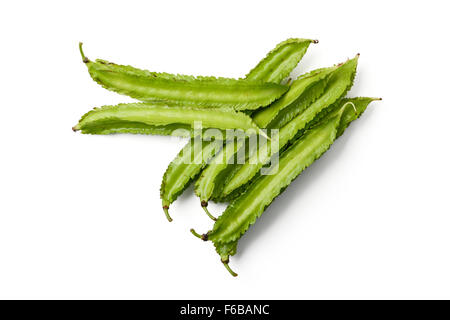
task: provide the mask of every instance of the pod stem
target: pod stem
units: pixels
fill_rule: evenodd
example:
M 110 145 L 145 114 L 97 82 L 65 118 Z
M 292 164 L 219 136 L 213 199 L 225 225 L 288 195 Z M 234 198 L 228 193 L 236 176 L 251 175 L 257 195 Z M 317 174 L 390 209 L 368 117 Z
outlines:
M 228 262 L 222 262 L 225 267 L 228 271 L 233 277 L 237 277 L 239 275 L 233 271 L 228 264 Z
M 207 215 L 208 217 L 214 221 L 215 221 L 218 219 L 212 215 L 209 211 L 206 206 L 202 206 L 202 207 Z
M 79 48 L 82 58 L 82 59 L 84 63 L 88 63 L 90 61 L 85 55 L 83 51 L 83 47 L 82 49 L 83 43 L 81 42 L 79 42 Z
M 204 241 L 208 241 L 208 234 L 202 234 L 202 235 L 198 233 L 192 228 L 191 227 L 190 231 L 194 236 Z
M 174 220 L 170 217 L 168 210 L 170 208 L 167 206 L 163 206 L 163 210 L 168 221 L 171 222 Z
M 192 228 L 191 227 L 190 231 L 194 236 L 201 239 L 202 238 L 200 234 L 199 234 Z

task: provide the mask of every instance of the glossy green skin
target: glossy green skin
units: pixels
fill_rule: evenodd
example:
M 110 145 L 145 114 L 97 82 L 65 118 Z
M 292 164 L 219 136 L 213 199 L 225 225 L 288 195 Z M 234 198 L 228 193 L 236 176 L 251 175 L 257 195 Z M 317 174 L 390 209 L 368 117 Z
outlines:
M 213 229 L 208 235 L 208 239 L 217 243 L 228 243 L 239 239 L 249 226 L 254 223 L 264 210 L 281 191 L 285 187 L 302 171 L 323 153 L 327 150 L 336 136 L 336 126 L 334 121 L 312 131 L 283 155 L 280 159 L 278 173 L 271 175 L 263 176 L 258 180 L 236 201 L 231 204 L 215 224 Z
M 254 121 L 259 123 L 260 127 L 265 127 L 269 125 L 274 121 L 278 124 L 282 121 L 282 123 L 286 123 L 291 120 L 294 116 L 300 113 L 320 96 L 324 91 L 329 77 L 336 71 L 337 67 L 332 67 L 315 70 L 302 76 L 291 84 L 290 88 L 286 94 L 267 108 L 257 113 L 253 116 Z M 220 161 L 220 164 L 211 163 L 204 169 L 195 186 L 195 193 L 199 197 L 202 204 L 207 203 L 212 196 L 225 181 L 220 181 L 221 173 L 230 166 L 235 166 L 235 164 L 228 164 L 228 158 L 232 157 L 233 153 L 224 161 Z M 242 144 L 238 146 L 236 141 L 227 143 L 225 150 L 232 149 L 239 150 Z M 225 157 L 222 150 L 216 157 L 220 160 Z M 285 142 L 280 140 L 284 147 Z M 279 120 L 279 115 L 283 120 Z M 225 187 L 229 187 L 227 182 Z M 289 110 L 288 113 L 283 111 Z M 269 156 L 267 161 L 271 158 Z
M 121 121 L 114 122 L 110 121 L 107 123 L 100 124 L 98 123 L 94 126 L 84 126 L 82 133 L 87 134 L 103 135 L 125 133 L 136 134 L 157 135 L 161 135 L 185 137 L 192 137 L 194 133 L 190 125 L 183 124 L 177 123 L 161 126 L 154 126 L 139 122 Z
M 270 82 L 279 83 L 288 76 L 297 65 L 304 55 L 309 47 L 310 43 L 317 43 L 317 40 L 292 38 L 279 43 L 273 50 L 269 52 L 265 58 L 259 62 L 257 66 L 250 71 L 246 76 L 246 79 L 251 80 L 258 80 L 266 82 Z
M 202 152 L 195 152 L 194 138 L 191 140 L 180 152 L 174 161 L 169 166 L 164 174 L 160 192 L 163 206 L 168 208 L 173 201 L 181 194 L 189 183 L 196 178 L 200 171 L 199 167 L 202 167 L 207 160 L 214 156 L 222 147 L 223 143 L 218 141 L 212 142 L 200 141 L 202 150 Z
M 106 125 L 110 124 L 123 123 L 129 122 L 134 124 L 139 123 L 152 126 L 164 126 L 176 124 L 182 124 L 187 125 L 193 128 L 196 121 L 201 121 L 203 128 L 235 129 L 258 131 L 260 130 L 253 122 L 250 117 L 243 113 L 230 109 L 209 109 L 189 107 L 174 106 L 170 106 L 165 103 L 137 103 L 121 104 L 113 106 L 105 106 L 93 110 L 85 114 L 74 128 L 75 131 L 80 130 L 84 133 L 89 133 L 97 127 L 102 128 Z
M 132 97 L 145 102 L 162 101 L 185 106 L 197 107 L 227 107 L 237 110 L 256 109 L 268 105 L 287 91 L 288 87 L 280 84 L 246 80 L 208 77 L 197 77 L 182 75 L 175 75 L 164 73 L 156 73 L 127 66 L 119 65 L 102 60 L 91 61 L 82 55 L 84 61 L 93 80 L 109 90 Z
M 289 39 L 277 45 L 263 60 L 261 60 L 255 68 L 251 70 L 247 77 L 252 80 L 261 80 L 279 83 L 294 69 L 305 53 L 310 43 L 315 41 L 302 39 Z M 164 175 L 161 188 L 161 196 L 163 207 L 168 208 L 171 203 L 176 200 L 177 196 L 183 192 L 189 185 L 192 180 L 199 174 L 206 164 L 213 156 L 212 153 L 210 158 L 204 158 L 204 163 L 194 163 L 179 165 L 182 152 L 169 164 L 169 165 Z M 203 154 L 211 154 L 207 151 L 203 150 Z M 209 148 L 207 142 L 203 148 Z M 184 148 L 189 148 L 190 142 Z
M 225 144 L 224 148 L 216 155 L 208 165 L 202 172 L 200 177 L 197 180 L 195 184 L 195 191 L 196 195 L 200 198 L 202 205 L 205 205 L 211 197 L 215 187 L 215 182 L 218 176 L 228 165 L 234 158 L 237 152 L 241 147 L 246 139 L 239 139 L 236 141 L 231 141 Z
M 222 261 L 228 261 L 228 257 L 236 252 L 238 240 L 273 201 L 301 172 L 319 158 L 344 131 L 348 125 L 362 114 L 370 102 L 378 99 L 368 98 L 355 98 L 351 99 L 344 99 L 340 104 L 340 108 L 327 115 L 319 124 L 308 130 L 302 138 L 297 141 L 281 155 L 277 174 L 261 176 L 253 182 L 243 194 L 229 205 L 225 211 L 216 222 L 212 230 L 207 233 L 208 240 L 213 241 L 217 251 L 221 257 Z
M 255 112 L 252 116 L 253 120 L 262 128 L 277 128 L 281 127 L 302 111 L 319 97 L 324 92 L 328 77 L 337 67 L 329 67 L 316 70 L 301 76 L 292 82 L 288 91 L 284 95 L 269 106 Z M 282 111 L 288 108 L 296 111 L 290 113 L 288 117 L 283 117 L 283 120 L 278 118 L 284 113 Z M 317 90 L 310 90 L 314 87 Z
M 263 154 L 255 152 L 249 157 L 248 161 L 244 164 L 234 173 L 232 178 L 228 179 L 227 183 L 223 188 L 221 197 L 226 198 L 232 193 L 239 188 L 248 183 L 271 158 L 277 151 L 282 149 L 309 125 L 313 124 L 316 118 L 322 118 L 321 113 L 327 113 L 332 106 L 344 96 L 352 86 L 356 72 L 358 56 L 343 64 L 338 68 L 331 72 L 325 91 L 319 99 L 318 99 L 307 108 L 284 126 L 279 131 L 278 149 L 272 150 L 270 141 L 267 142 L 267 153 Z

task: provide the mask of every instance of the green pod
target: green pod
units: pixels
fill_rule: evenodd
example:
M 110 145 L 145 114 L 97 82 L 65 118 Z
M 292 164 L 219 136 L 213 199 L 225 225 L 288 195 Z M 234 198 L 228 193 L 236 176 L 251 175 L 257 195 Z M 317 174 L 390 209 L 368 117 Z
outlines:
M 80 43 L 80 51 L 83 59 L 93 80 L 109 90 L 132 97 L 145 102 L 162 101 L 185 106 L 198 107 L 226 107 L 238 110 L 253 110 L 268 105 L 282 95 L 289 88 L 284 85 L 253 80 L 235 79 L 208 77 L 197 77 L 182 75 L 175 75 L 164 73 L 156 73 L 127 66 L 119 65 L 102 60 L 90 61 L 84 54 Z
M 291 83 L 288 91 L 279 99 L 266 108 L 257 111 L 251 116 L 260 128 L 280 128 L 294 117 L 300 113 L 313 102 L 323 94 L 329 77 L 332 72 L 336 70 L 337 66 L 333 67 L 318 69 L 301 76 Z
M 323 94 L 328 80 L 339 67 L 335 66 L 315 70 L 300 77 L 292 83 L 287 93 L 268 107 L 258 112 L 252 116 L 255 122 L 259 123 L 260 127 L 265 127 L 276 124 L 275 126 L 289 122 L 292 118 L 301 113 L 312 103 Z M 225 160 L 224 152 L 235 149 L 236 151 L 240 149 L 243 143 L 242 140 L 238 146 L 236 141 L 230 141 L 223 150 L 216 155 L 215 159 L 219 159 L 218 163 L 212 162 L 205 168 L 195 184 L 195 193 L 200 199 L 201 205 L 209 216 L 212 216 L 207 209 L 208 202 L 211 198 L 219 200 L 228 196 L 228 194 L 221 195 L 220 193 L 228 191 L 230 183 L 233 188 L 236 180 L 230 179 L 231 173 L 236 167 L 241 167 L 241 165 L 230 163 L 229 158 L 234 158 L 232 153 Z M 256 160 L 251 159 L 252 166 L 257 172 L 258 170 L 254 164 Z M 254 150 L 254 157 L 258 157 L 258 150 Z M 271 159 L 268 153 L 266 163 Z M 280 141 L 284 147 L 285 141 Z M 245 172 L 250 175 L 250 172 Z
M 72 129 L 76 131 L 80 130 L 84 133 L 89 133 L 97 128 L 102 128 L 108 124 L 127 123 L 139 123 L 152 126 L 159 127 L 176 124 L 182 124 L 194 128 L 195 122 L 200 121 L 203 128 L 233 129 L 248 130 L 260 132 L 260 130 L 254 123 L 250 117 L 243 113 L 230 109 L 211 109 L 207 110 L 202 108 L 184 107 L 155 102 L 151 103 L 137 103 L 121 104 L 113 106 L 105 106 L 93 110 L 83 115 L 78 124 Z
M 267 141 L 266 152 L 257 152 L 260 150 L 255 150 L 249 157 L 248 161 L 233 172 L 233 176 L 228 178 L 225 185 L 222 188 L 222 195 L 218 198 L 232 198 L 238 196 L 245 186 L 258 172 L 261 168 L 271 160 L 271 157 L 284 148 L 294 139 L 303 132 L 305 128 L 314 124 L 318 120 L 315 118 L 323 118 L 348 91 L 352 86 L 356 72 L 357 63 L 359 54 L 354 59 L 348 60 L 346 63 L 342 64 L 335 70 L 331 74 L 324 92 L 318 99 L 302 112 L 280 129 L 278 135 L 278 148 L 271 148 L 271 141 Z
M 194 134 L 190 125 L 182 124 L 172 124 L 161 126 L 154 126 L 139 122 L 121 121 L 115 122 L 111 121 L 103 124 L 98 123 L 93 126 L 85 126 L 82 131 L 82 133 L 87 134 L 103 135 L 128 133 L 133 134 L 158 135 L 174 136 L 183 137 L 190 137 L 194 135 Z M 75 127 L 73 129 L 77 131 Z
M 330 113 L 319 123 L 309 130 L 281 155 L 278 168 L 274 174 L 262 176 L 255 180 L 241 196 L 232 202 L 218 219 L 211 231 L 201 236 L 203 240 L 209 240 L 213 242 L 223 262 L 229 271 L 228 263 L 229 255 L 234 255 L 237 249 L 237 242 L 240 238 L 273 201 L 294 179 L 325 152 L 337 138 L 341 135 L 351 122 L 357 119 L 365 110 L 370 102 L 379 99 L 369 98 L 354 98 L 352 99 L 345 99 L 340 103 L 340 108 Z
M 224 142 L 216 140 L 217 141 L 209 142 L 199 139 L 197 140 L 191 139 L 171 163 L 164 174 L 161 186 L 160 193 L 163 209 L 168 220 L 173 221 L 168 212 L 168 210 L 170 205 L 185 189 L 187 185 L 196 178 L 200 171 L 197 167 L 201 166 L 222 148 Z M 199 145 L 196 147 L 196 141 Z
M 208 165 L 202 172 L 195 184 L 195 194 L 200 198 L 200 202 L 207 215 L 214 220 L 216 220 L 210 213 L 207 208 L 208 204 L 208 201 L 211 197 L 215 188 L 215 182 L 217 178 L 224 169 L 226 169 L 229 164 L 236 160 L 235 157 L 237 152 L 244 145 L 246 138 L 242 137 L 231 141 L 227 142 L 222 150 L 217 153 Z
M 246 79 L 251 80 L 258 80 L 266 82 L 270 82 L 279 83 L 289 75 L 294 68 L 295 68 L 306 52 L 311 43 L 318 43 L 317 40 L 293 38 L 280 42 L 274 49 L 270 51 L 264 59 L 259 62 L 257 66 L 250 71 L 246 76 Z
M 164 211 L 168 220 L 172 220 L 168 213 L 169 206 L 189 185 L 191 181 L 195 179 L 206 165 L 209 160 L 215 155 L 208 143 L 204 141 L 202 153 L 203 162 L 199 163 L 195 161 L 187 164 L 182 154 L 189 154 L 191 149 L 191 142 L 190 141 L 169 165 L 163 177 L 161 188 L 161 198 Z M 316 41 L 301 39 L 289 39 L 280 43 L 262 60 L 258 64 L 247 76 L 248 79 L 279 83 L 294 69 L 305 53 L 308 47 L 311 42 L 316 43 Z M 209 213 L 204 202 L 203 207 L 209 216 L 213 218 Z M 209 158 L 204 156 L 209 154 Z
M 221 215 L 215 224 L 213 230 L 208 233 L 208 239 L 219 244 L 232 242 L 238 240 L 250 225 L 254 223 L 264 210 L 281 191 L 285 187 L 302 171 L 323 153 L 327 150 L 336 137 L 338 119 L 327 123 L 310 132 L 302 139 L 285 152 L 280 159 L 278 171 L 276 174 L 262 176 L 241 196 L 227 208 L 225 212 Z

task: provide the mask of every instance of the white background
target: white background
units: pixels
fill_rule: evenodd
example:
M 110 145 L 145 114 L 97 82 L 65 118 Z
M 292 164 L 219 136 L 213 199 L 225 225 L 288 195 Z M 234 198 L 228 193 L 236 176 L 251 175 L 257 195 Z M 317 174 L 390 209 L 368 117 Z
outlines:
M 0 54 L 1 123 L 0 128 L 0 298 L 129 298 L 146 299 L 185 298 L 232 299 L 247 298 L 450 298 L 449 115 L 449 6 L 447 1 L 291 1 L 256 2 L 232 1 L 154 1 L 16 1 L 0 4 L 1 49 Z M 373 103 L 363 117 L 352 125 L 333 147 L 303 174 L 274 202 L 240 242 L 239 251 L 230 264 L 240 275 L 234 279 L 225 271 L 211 245 L 194 238 L 188 231 L 191 226 L 204 233 L 212 226 L 190 189 L 170 208 L 174 223 L 167 222 L 160 207 L 159 190 L 162 174 L 185 141 L 167 137 L 126 135 L 93 136 L 74 133 L 71 129 L 81 115 L 93 107 L 132 100 L 105 90 L 91 80 L 78 54 L 78 41 L 84 41 L 86 55 L 158 71 L 189 74 L 243 77 L 278 42 L 290 37 L 319 38 L 320 44 L 311 46 L 294 74 L 340 62 L 361 52 L 357 80 L 349 96 L 380 96 L 384 101 Z M 211 206 L 211 210 L 218 215 L 224 206 Z

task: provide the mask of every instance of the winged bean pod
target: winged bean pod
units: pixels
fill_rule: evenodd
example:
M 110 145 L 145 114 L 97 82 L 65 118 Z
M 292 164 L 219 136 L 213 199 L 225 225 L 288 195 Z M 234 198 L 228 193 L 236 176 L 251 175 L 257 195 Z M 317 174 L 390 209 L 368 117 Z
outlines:
M 273 50 L 269 52 L 265 58 L 258 63 L 259 64 L 247 74 L 246 79 L 251 80 L 259 80 L 267 82 L 272 82 L 279 83 L 289 75 L 291 71 L 295 68 L 306 52 L 311 42 L 312 43 L 318 43 L 318 40 L 292 38 L 279 43 Z
M 313 103 L 301 113 L 280 129 L 278 141 L 278 148 L 271 148 L 271 142 L 267 140 L 267 152 L 263 153 L 255 151 L 249 158 L 247 162 L 239 167 L 223 188 L 222 193 L 223 198 L 228 197 L 234 191 L 234 196 L 238 195 L 249 181 L 253 178 L 264 165 L 268 163 L 273 155 L 281 149 L 282 149 L 309 125 L 314 122 L 316 117 L 322 118 L 324 114 L 330 111 L 329 109 L 346 94 L 351 87 L 353 83 L 356 72 L 357 63 L 359 54 L 353 59 L 349 60 L 331 73 L 327 86 L 322 96 Z
M 344 131 L 348 125 L 362 114 L 370 102 L 378 99 L 368 98 L 344 99 L 340 108 L 329 114 L 318 124 L 312 128 L 308 129 L 304 136 L 298 140 L 282 154 L 276 174 L 261 176 L 253 182 L 243 194 L 230 204 L 214 225 L 212 230 L 201 236 L 204 241 L 209 240 L 213 242 L 223 262 L 230 271 L 228 264 L 229 256 L 235 254 L 238 240 L 273 201 L 299 174 L 321 156 Z
M 218 141 L 211 142 L 205 141 L 200 141 L 201 152 L 195 149 L 195 143 L 194 139 L 191 139 L 171 163 L 164 174 L 160 191 L 163 209 L 168 220 L 172 221 L 168 211 L 170 205 L 185 189 L 188 184 L 196 178 L 200 171 L 199 167 L 200 167 L 209 159 L 223 146 L 223 143 Z
M 164 73 L 159 73 L 142 70 L 128 66 L 119 65 L 103 60 L 90 61 L 84 54 L 80 42 L 80 51 L 83 59 L 93 80 L 109 90 L 132 97 L 145 102 L 158 101 L 165 101 L 185 106 L 202 107 L 227 107 L 239 110 L 249 109 L 253 110 L 269 104 L 283 94 L 289 88 L 280 84 L 251 80 L 208 77 L 196 77 L 184 75 L 176 75 Z
M 269 126 L 274 123 L 277 125 L 288 122 L 296 115 L 303 111 L 324 92 L 328 79 L 338 67 L 334 67 L 318 69 L 302 76 L 291 84 L 290 88 L 284 96 L 260 112 L 253 115 L 253 120 L 258 122 L 261 127 Z M 224 156 L 223 152 L 235 149 L 237 152 L 242 144 L 238 146 L 236 141 L 230 141 L 224 149 L 215 156 L 219 163 L 212 162 L 205 168 L 195 184 L 195 192 L 200 199 L 201 205 L 209 216 L 210 214 L 206 208 L 210 198 L 215 194 L 219 194 L 220 189 L 226 187 L 235 180 L 228 182 L 229 178 L 225 175 L 226 180 L 220 181 L 224 171 L 232 171 L 231 167 L 240 165 L 229 163 L 229 158 L 233 158 L 233 153 L 229 153 L 228 159 Z M 282 147 L 287 143 L 283 140 L 281 140 Z M 267 155 L 267 161 L 270 161 L 270 155 Z M 258 152 L 256 152 L 254 157 L 258 157 Z M 252 163 L 257 163 L 255 159 Z M 223 197 L 219 195 L 219 199 Z
M 279 83 L 294 69 L 305 53 L 310 43 L 318 43 L 314 40 L 302 39 L 289 39 L 280 43 L 271 51 L 267 55 L 264 59 L 259 62 L 257 66 L 250 71 L 246 78 L 252 80 L 261 80 L 271 82 Z M 195 161 L 189 163 L 183 160 L 183 154 L 190 154 L 192 146 L 190 141 L 169 165 L 163 177 L 161 188 L 161 198 L 164 211 L 168 220 L 172 220 L 168 213 L 169 206 L 187 187 L 194 178 L 199 174 L 206 164 L 216 153 L 210 151 L 210 145 L 204 140 L 202 153 L 203 157 L 201 162 Z M 206 207 L 207 203 L 203 203 L 203 209 L 210 215 Z
M 215 182 L 220 173 L 226 168 L 229 163 L 233 161 L 237 152 L 244 144 L 246 138 L 242 138 L 227 142 L 222 150 L 219 151 L 204 170 L 202 171 L 201 175 L 197 180 L 195 184 L 195 191 L 196 195 L 200 198 L 201 206 L 205 211 L 208 216 L 212 217 L 213 221 L 215 219 L 210 213 L 207 208 L 208 204 L 208 201 L 211 197 L 215 187 Z
M 255 122 L 262 128 L 277 128 L 281 127 L 302 111 L 319 97 L 321 96 L 325 89 L 328 78 L 333 71 L 336 70 L 337 66 L 334 67 L 318 69 L 301 76 L 291 83 L 288 91 L 279 99 L 266 108 L 256 111 L 252 116 Z M 285 109 L 291 110 L 288 116 L 282 116 L 287 113 Z
M 163 126 L 177 124 L 182 124 L 187 125 L 193 128 L 196 121 L 201 121 L 202 127 L 206 128 L 254 130 L 260 131 L 250 117 L 241 112 L 235 111 L 231 109 L 211 109 L 207 110 L 202 108 L 171 106 L 165 103 L 154 103 L 137 103 L 121 104 L 113 106 L 105 106 L 93 110 L 85 114 L 74 128 L 74 131 L 80 130 L 85 133 L 89 133 L 96 128 L 102 128 L 106 125 L 111 124 L 128 122 L 154 126 Z

